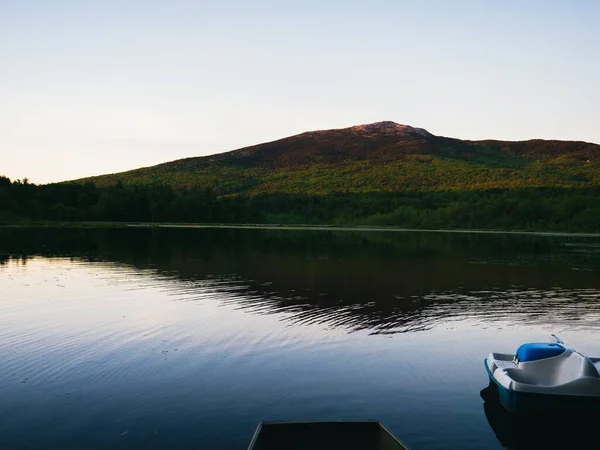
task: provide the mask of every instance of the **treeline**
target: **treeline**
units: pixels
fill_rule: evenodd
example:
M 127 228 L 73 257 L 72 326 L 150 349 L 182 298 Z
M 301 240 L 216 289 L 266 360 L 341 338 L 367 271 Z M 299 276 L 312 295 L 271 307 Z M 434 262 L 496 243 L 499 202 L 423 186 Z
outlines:
M 573 189 L 557 188 L 539 188 L 427 191 L 405 191 L 386 193 L 335 193 L 328 195 L 275 194 L 217 196 L 211 189 L 189 188 L 175 189 L 168 185 L 127 185 L 119 183 L 111 187 L 98 188 L 94 183 L 34 185 L 25 180 L 12 181 L 5 177 L 0 177 L 0 222 L 39 221 L 179 222 L 224 223 L 367 225 L 418 228 L 449 228 L 599 232 L 600 228 L 600 188 Z

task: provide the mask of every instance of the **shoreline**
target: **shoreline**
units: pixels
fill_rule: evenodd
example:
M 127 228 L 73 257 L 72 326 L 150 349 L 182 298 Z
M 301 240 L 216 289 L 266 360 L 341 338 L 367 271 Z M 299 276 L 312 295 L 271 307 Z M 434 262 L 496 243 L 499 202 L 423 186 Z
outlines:
M 214 224 L 192 223 L 110 222 L 33 222 L 29 223 L 1 223 L 0 228 L 178 228 L 201 229 L 228 229 L 302 231 L 325 231 L 348 232 L 384 232 L 407 233 L 445 233 L 468 234 L 526 235 L 558 237 L 579 237 L 600 238 L 600 233 L 584 232 L 532 231 L 528 230 L 496 230 L 474 229 L 425 229 L 390 227 L 356 226 L 315 225 L 256 224 Z
M 148 227 L 163 228 L 194 228 L 198 229 L 207 228 L 236 229 L 255 229 L 276 230 L 299 231 L 328 231 L 351 232 L 379 232 L 414 233 L 418 232 L 427 233 L 498 234 L 534 235 L 545 236 L 554 236 L 558 237 L 562 236 L 587 237 L 600 238 L 600 233 L 535 231 L 503 230 L 447 229 L 419 229 L 409 228 L 353 226 L 305 225 L 289 225 L 245 224 L 146 224 L 128 224 L 127 227 L 140 228 Z

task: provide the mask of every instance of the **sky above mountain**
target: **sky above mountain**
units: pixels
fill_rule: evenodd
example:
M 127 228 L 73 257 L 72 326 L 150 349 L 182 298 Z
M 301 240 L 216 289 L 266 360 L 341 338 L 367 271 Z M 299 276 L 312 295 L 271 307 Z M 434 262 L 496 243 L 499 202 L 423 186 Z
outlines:
M 533 138 L 580 140 L 599 143 L 600 65 L 600 3 L 596 1 L 431 1 L 228 1 L 88 0 L 0 1 L 0 174 L 41 183 L 121 171 L 180 158 L 218 153 L 311 130 L 344 127 L 387 120 L 424 128 L 435 135 L 471 139 L 523 140 Z

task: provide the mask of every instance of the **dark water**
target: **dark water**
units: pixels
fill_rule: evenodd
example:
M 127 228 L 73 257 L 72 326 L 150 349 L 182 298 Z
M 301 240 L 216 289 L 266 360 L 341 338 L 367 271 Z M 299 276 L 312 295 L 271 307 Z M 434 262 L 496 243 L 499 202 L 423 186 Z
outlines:
M 488 384 L 482 361 L 490 351 L 511 352 L 523 341 L 544 340 L 553 332 L 581 352 L 600 357 L 600 242 L 599 238 L 428 233 L 374 233 L 173 229 L 0 229 L 0 449 L 245 449 L 260 420 L 380 420 L 414 450 L 502 448 L 500 440 L 517 448 L 527 429 L 511 435 L 510 424 L 498 426 L 479 393 Z

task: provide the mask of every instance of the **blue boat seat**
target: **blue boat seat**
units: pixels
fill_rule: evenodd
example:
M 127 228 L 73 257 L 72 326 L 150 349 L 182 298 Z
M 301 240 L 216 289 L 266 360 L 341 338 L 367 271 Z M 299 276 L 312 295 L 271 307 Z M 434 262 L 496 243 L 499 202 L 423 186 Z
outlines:
M 561 354 L 565 351 L 565 348 L 559 344 L 555 343 L 528 343 L 520 346 L 517 350 L 516 355 L 516 359 L 519 362 L 524 362 L 535 361 L 557 356 Z

